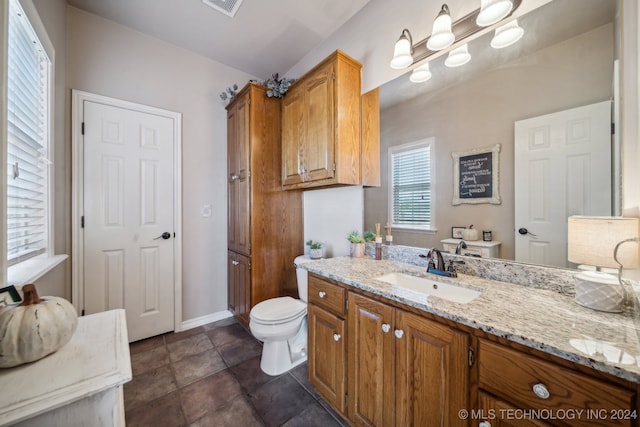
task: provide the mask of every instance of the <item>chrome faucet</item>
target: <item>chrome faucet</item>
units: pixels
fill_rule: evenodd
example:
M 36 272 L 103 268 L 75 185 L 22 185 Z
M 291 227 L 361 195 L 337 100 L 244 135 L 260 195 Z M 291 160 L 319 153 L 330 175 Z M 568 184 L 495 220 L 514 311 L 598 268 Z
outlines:
M 467 245 L 465 241 L 463 240 L 461 240 L 457 245 L 455 250 L 455 254 L 458 255 L 462 254 L 461 253 L 461 249 L 467 249 Z

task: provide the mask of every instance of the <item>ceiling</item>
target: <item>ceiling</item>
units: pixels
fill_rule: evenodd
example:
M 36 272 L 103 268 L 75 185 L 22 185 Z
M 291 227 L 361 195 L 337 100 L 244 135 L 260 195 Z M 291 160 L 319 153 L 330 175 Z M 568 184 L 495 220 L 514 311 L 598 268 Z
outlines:
M 311 50 L 327 38 L 367 4 L 370 0 L 315 0 L 311 1 L 289 0 L 279 0 L 275 2 L 260 0 L 244 0 L 233 18 L 221 13 L 206 5 L 200 0 L 68 0 L 68 4 L 199 54 L 259 78 L 267 78 L 274 73 L 283 73 L 289 70 Z

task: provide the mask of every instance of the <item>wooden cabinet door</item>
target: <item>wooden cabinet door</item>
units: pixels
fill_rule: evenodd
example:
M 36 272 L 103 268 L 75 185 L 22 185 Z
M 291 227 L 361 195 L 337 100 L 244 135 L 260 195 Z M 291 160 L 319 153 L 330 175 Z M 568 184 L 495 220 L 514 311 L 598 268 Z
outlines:
M 396 426 L 415 426 L 430 425 L 453 426 L 468 426 L 468 420 L 460 418 L 459 413 L 460 409 L 469 409 L 469 369 L 468 362 L 469 338 L 467 334 L 442 324 L 401 310 L 397 310 L 394 330 L 396 366 L 395 376 L 396 382 Z
M 395 400 L 393 388 L 394 354 L 394 339 L 392 327 L 394 309 L 387 305 L 351 292 L 348 297 L 349 308 L 348 313 L 348 414 L 349 418 L 355 425 L 374 426 L 392 426 L 394 421 L 394 404 Z
M 300 147 L 300 154 L 303 172 L 305 176 L 304 181 L 316 181 L 334 177 L 335 169 L 335 135 L 336 131 L 334 120 L 335 112 L 334 97 L 335 75 L 335 66 L 333 62 L 315 71 L 312 77 L 304 85 L 304 110 L 307 116 L 306 121 L 305 137 Z
M 241 99 L 229 110 L 227 119 L 228 133 L 228 249 L 248 255 L 250 254 L 250 145 L 249 137 L 250 133 L 250 125 L 249 98 L 246 96 Z
M 308 351 L 310 355 L 308 366 L 308 378 L 323 398 L 343 414 L 345 410 L 345 393 L 346 381 L 345 374 L 346 370 L 345 321 L 317 306 L 310 304 L 308 308 Z
M 229 308 L 240 321 L 248 328 L 249 323 L 249 318 L 251 306 L 251 265 L 249 257 L 230 251 L 228 253 L 228 302 Z
M 303 112 L 304 102 L 304 88 L 293 86 L 282 101 L 282 184 L 285 185 L 297 184 L 303 181 L 302 166 L 300 162 L 300 147 L 305 135 L 305 117 Z

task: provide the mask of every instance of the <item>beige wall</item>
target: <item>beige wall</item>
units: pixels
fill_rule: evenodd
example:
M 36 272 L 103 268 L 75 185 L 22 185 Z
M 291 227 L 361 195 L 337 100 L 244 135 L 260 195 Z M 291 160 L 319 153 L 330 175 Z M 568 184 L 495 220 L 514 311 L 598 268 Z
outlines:
M 226 111 L 218 93 L 235 82 L 241 85 L 254 77 L 219 63 L 69 6 L 67 15 L 68 39 L 67 85 L 69 89 L 77 89 L 182 113 L 182 131 L 183 257 L 183 321 L 218 312 L 227 309 L 226 260 L 227 252 L 226 229 Z M 200 211 L 204 204 L 212 204 L 213 212 L 211 218 L 201 218 Z
M 388 182 L 387 161 L 389 147 L 435 136 L 435 219 L 438 232 L 434 234 L 394 231 L 394 242 L 412 246 L 441 248 L 440 240 L 451 237 L 451 226 L 473 226 L 480 230 L 493 230 L 493 240 L 501 241 L 501 258 L 514 259 L 514 194 L 513 143 L 514 121 L 610 99 L 612 92 L 613 64 L 613 24 L 608 24 L 583 35 L 542 50 L 457 85 L 443 88 L 381 112 L 381 145 L 382 187 L 364 190 L 364 229 L 373 229 L 375 222 L 386 222 L 388 207 Z M 498 205 L 482 204 L 453 206 L 453 164 L 451 153 L 482 147 L 489 147 L 501 143 L 499 178 L 502 203 Z

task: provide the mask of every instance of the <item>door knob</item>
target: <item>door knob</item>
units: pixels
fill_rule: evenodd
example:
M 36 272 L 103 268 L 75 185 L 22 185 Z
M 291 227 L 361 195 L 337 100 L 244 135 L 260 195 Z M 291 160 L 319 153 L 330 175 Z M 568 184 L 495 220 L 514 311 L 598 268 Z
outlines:
M 528 228 L 521 227 L 523 228 L 519 228 L 518 233 L 522 235 L 526 235 L 528 234 L 532 236 L 537 237 L 537 235 L 532 233 L 531 232 L 526 229 Z
M 172 235 L 168 232 L 163 232 L 161 235 L 153 239 L 153 240 L 157 240 L 161 238 L 165 240 L 169 239 L 171 236 Z

